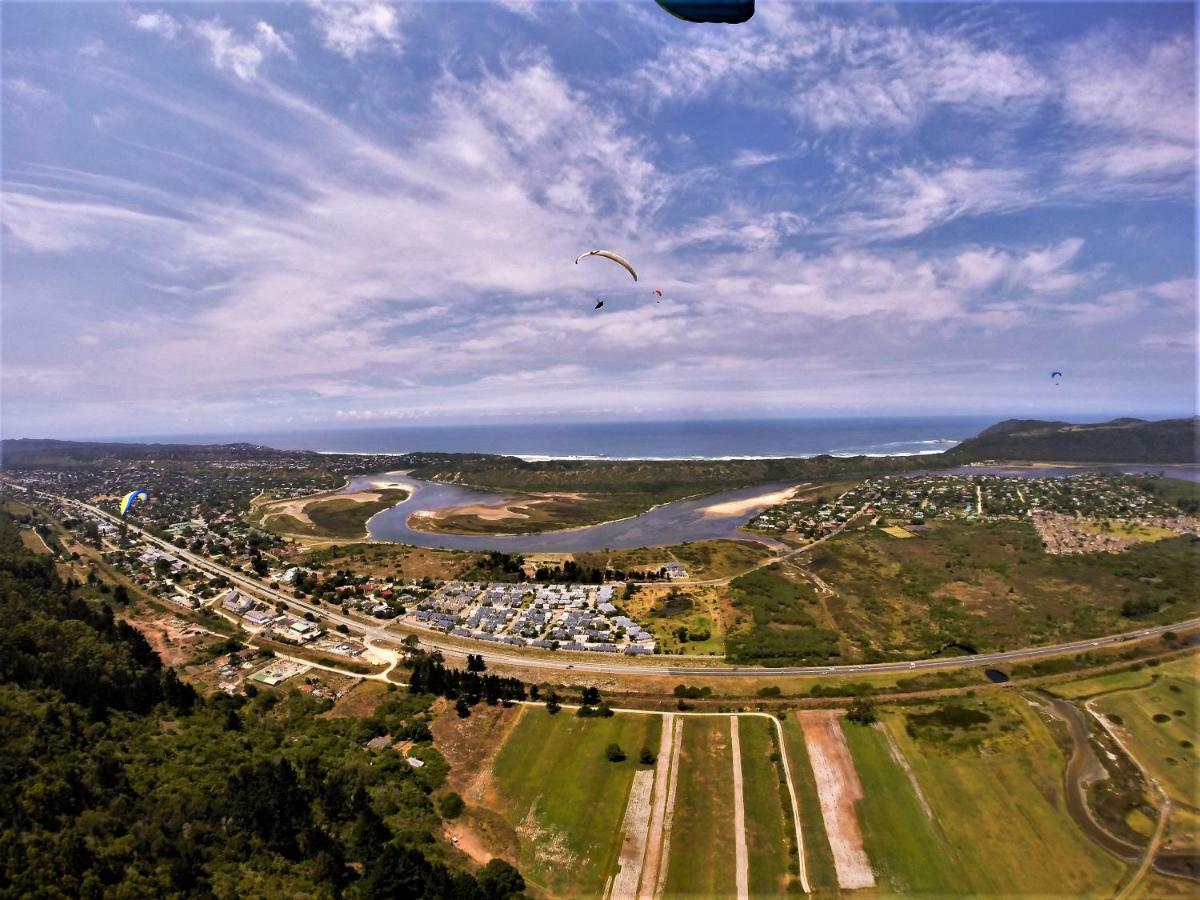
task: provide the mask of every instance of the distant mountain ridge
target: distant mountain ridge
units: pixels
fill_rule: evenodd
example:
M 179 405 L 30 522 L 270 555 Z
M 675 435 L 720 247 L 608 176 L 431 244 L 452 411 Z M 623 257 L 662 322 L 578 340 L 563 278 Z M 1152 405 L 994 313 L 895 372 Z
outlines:
M 1004 460 L 1123 463 L 1194 463 L 1198 461 L 1197 440 L 1200 417 L 1152 421 L 1134 418 L 1118 418 L 1106 422 L 1080 424 L 1058 421 L 1011 419 L 993 425 L 949 451 L 945 456 L 963 461 Z

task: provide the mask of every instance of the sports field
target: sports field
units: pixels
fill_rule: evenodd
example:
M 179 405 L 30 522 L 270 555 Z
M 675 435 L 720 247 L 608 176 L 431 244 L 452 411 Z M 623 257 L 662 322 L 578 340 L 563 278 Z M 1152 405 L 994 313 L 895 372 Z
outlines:
M 492 793 L 501 816 L 516 831 L 519 867 L 526 878 L 543 891 L 556 895 L 601 896 L 616 867 L 622 841 L 622 825 L 626 804 L 642 747 L 658 750 L 662 720 L 659 716 L 633 715 L 605 718 L 578 718 L 567 709 L 552 717 L 542 708 L 528 709 L 493 762 Z M 623 749 L 628 759 L 614 763 L 605 758 L 605 748 L 615 742 Z

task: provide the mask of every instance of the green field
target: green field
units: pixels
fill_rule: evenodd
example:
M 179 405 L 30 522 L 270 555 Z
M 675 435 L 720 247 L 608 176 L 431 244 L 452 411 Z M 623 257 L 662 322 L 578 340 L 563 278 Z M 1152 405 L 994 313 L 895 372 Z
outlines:
M 1110 895 L 1126 869 L 1078 830 L 1066 811 L 1063 790 L 1064 759 L 1043 722 L 1018 696 L 1004 695 L 963 705 L 990 717 L 987 723 L 968 730 L 931 725 L 924 718 L 916 739 L 906 731 L 914 716 L 937 714 L 937 706 L 884 712 L 881 718 L 907 760 L 931 808 L 951 860 L 943 863 L 938 878 L 959 877 L 952 892 L 991 895 Z M 878 748 L 855 735 L 852 746 L 865 788 L 869 767 L 878 763 Z M 885 850 L 879 866 L 899 873 L 912 872 L 912 860 L 898 861 Z
M 1196 672 L 1196 657 L 1190 656 L 1155 668 L 1152 683 L 1104 695 L 1094 700 L 1093 707 L 1110 718 L 1117 716 L 1131 752 L 1177 801 L 1197 806 L 1197 766 L 1200 761 L 1195 745 L 1199 740 L 1197 717 L 1200 712 L 1200 680 Z
M 729 896 L 736 891 L 735 852 L 731 825 L 734 814 L 729 718 L 721 717 L 692 717 L 685 719 L 684 725 L 665 894 L 670 897 Z
M 837 894 L 837 881 L 832 854 L 824 826 L 819 799 L 801 727 L 798 721 L 789 717 L 782 722 L 786 750 L 799 806 L 806 863 L 810 885 L 815 895 L 821 897 Z
M 1142 667 L 1136 670 L 1127 669 L 1080 680 L 1066 682 L 1049 686 L 1047 690 L 1056 696 L 1066 699 L 1086 699 L 1113 691 L 1147 686 L 1152 683 L 1156 670 Z
M 786 808 L 781 801 L 779 767 L 772 759 L 775 749 L 772 739 L 774 728 L 769 720 L 760 716 L 741 716 L 738 720 L 743 779 L 743 791 L 749 870 L 749 891 L 754 896 L 774 896 L 786 894 L 789 877 L 790 838 L 794 828 L 792 821 L 790 803 Z
M 953 895 L 962 891 L 965 883 L 959 868 L 957 856 L 942 838 L 936 824 L 925 813 L 904 771 L 890 753 L 887 734 L 878 728 L 842 722 L 842 727 L 853 756 L 864 795 L 858 806 L 859 821 L 863 832 L 865 849 L 876 873 L 877 885 L 881 893 Z
M 601 895 L 610 876 L 614 873 L 621 846 L 625 807 L 641 747 L 659 748 L 661 721 L 659 716 L 619 715 L 607 719 L 574 717 L 568 710 L 551 717 L 543 708 L 528 708 L 493 764 L 493 782 L 500 805 L 498 811 L 518 838 L 520 870 L 531 883 L 554 895 Z M 621 763 L 608 762 L 604 753 L 607 744 L 618 743 L 629 757 Z

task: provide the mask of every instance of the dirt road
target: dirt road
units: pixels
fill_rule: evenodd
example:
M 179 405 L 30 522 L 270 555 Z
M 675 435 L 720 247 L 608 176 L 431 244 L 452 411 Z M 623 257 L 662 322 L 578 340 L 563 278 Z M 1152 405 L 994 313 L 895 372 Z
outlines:
M 730 715 L 730 721 L 734 800 L 734 830 L 736 887 L 738 900 L 748 900 L 748 858 L 745 827 L 745 814 L 743 790 L 743 779 L 738 720 L 737 715 Z
M 671 713 L 665 713 L 663 717 L 660 744 L 654 779 L 654 796 L 641 881 L 637 896 L 642 900 L 651 900 L 661 894 L 661 887 L 665 880 L 675 788 L 677 782 L 683 722 Z

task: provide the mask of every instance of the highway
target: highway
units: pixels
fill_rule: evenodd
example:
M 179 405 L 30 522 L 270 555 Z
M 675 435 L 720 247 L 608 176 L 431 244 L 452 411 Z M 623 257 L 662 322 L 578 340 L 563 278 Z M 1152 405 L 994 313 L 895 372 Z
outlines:
M 990 666 L 1023 662 L 1158 637 L 1168 631 L 1179 633 L 1200 629 L 1200 617 L 1179 623 L 1055 645 L 1019 649 L 964 657 L 931 658 L 915 661 L 815 667 L 780 667 L 678 666 L 665 663 L 651 664 L 612 659 L 608 654 L 603 661 L 593 661 L 594 653 L 561 653 L 560 660 L 504 649 L 491 643 L 475 642 L 470 651 L 484 654 L 489 661 L 533 670 L 566 671 L 611 675 L 651 675 L 695 678 L 718 677 L 818 677 L 899 673 L 917 673 L 973 666 Z M 272 603 L 279 601 L 309 612 L 326 621 L 343 624 L 364 634 L 364 640 L 398 643 L 405 636 L 383 625 L 373 625 L 334 611 L 333 607 L 313 604 L 269 587 L 233 570 L 156 537 L 137 526 L 92 505 L 74 499 L 38 491 L 30 493 L 84 510 L 129 529 L 147 542 L 207 573 L 224 577 L 246 593 Z M 440 633 L 403 623 L 405 631 L 420 634 L 422 645 L 459 658 L 469 652 L 464 643 L 450 642 Z

